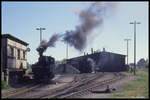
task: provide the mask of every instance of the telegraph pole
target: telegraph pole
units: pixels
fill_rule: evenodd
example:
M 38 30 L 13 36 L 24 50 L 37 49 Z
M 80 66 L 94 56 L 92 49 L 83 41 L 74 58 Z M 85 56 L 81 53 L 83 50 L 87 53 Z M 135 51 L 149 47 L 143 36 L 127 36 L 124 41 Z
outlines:
M 127 66 L 128 64 L 128 41 L 132 40 L 130 39 L 125 39 L 123 40 L 127 41 Z
M 40 30 L 40 44 L 42 40 L 42 30 L 45 30 L 45 28 L 43 28 L 39 27 L 41 28 L 36 28 L 36 30 Z
M 136 24 L 142 24 L 140 22 L 136 22 L 136 20 L 133 22 L 131 22 L 129 23 L 134 25 L 134 76 L 136 73 Z
M 66 49 L 66 59 L 68 59 L 68 44 L 67 42 Z

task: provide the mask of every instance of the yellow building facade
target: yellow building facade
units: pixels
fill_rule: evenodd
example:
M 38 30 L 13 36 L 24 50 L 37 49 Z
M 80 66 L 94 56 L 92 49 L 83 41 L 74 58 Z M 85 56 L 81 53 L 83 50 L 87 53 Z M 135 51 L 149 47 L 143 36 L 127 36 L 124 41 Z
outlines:
M 28 43 L 25 42 L 9 34 L 3 34 L 2 37 L 1 43 L 2 43 L 1 47 L 2 59 L 2 63 L 1 67 L 3 67 L 2 69 L 8 68 L 9 69 L 27 69 L 27 49 Z

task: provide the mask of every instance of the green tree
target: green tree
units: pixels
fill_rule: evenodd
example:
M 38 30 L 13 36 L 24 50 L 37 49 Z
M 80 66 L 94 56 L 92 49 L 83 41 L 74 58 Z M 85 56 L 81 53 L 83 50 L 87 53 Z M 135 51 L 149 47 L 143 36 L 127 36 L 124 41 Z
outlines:
M 148 68 L 149 68 L 149 61 L 150 60 L 146 59 L 146 63 L 145 67 Z
M 3 80 L 1 80 L 1 83 L 2 89 L 6 89 L 10 88 L 10 85 L 6 85 L 8 84 Z

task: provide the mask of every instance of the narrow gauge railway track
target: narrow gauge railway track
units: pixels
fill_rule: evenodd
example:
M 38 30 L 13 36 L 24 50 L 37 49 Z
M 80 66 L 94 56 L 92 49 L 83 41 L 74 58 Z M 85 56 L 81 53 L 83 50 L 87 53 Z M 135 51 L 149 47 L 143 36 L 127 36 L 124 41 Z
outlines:
M 100 82 L 104 82 L 108 80 L 104 80 L 103 80 L 99 82 L 95 82 L 96 80 L 92 81 L 93 82 L 90 81 L 89 83 L 85 84 L 83 84 L 75 88 L 71 91 L 69 92 L 75 92 L 86 89 L 87 88 L 94 86 L 95 84 L 99 84 Z M 115 73 L 114 74 L 113 78 L 110 78 L 112 79 L 117 76 L 119 75 Z M 109 80 L 110 80 L 109 78 L 108 81 Z
M 81 82 L 83 82 L 89 79 L 91 79 L 97 76 L 98 75 L 92 74 L 94 75 L 87 76 L 90 74 L 83 74 L 79 76 L 77 75 L 78 76 L 74 76 L 76 77 L 73 81 L 68 84 L 64 85 L 65 86 L 54 88 L 55 89 L 51 89 L 47 91 L 46 92 L 46 93 L 34 96 L 34 98 L 47 98 L 47 96 L 53 96 L 66 90 L 67 88 L 67 90 L 73 87 L 74 86 L 75 86 Z
M 41 96 L 40 98 L 54 98 L 62 94 L 67 93 L 69 92 L 67 91 L 71 91 L 75 88 L 81 86 L 81 85 L 90 83 L 96 79 L 101 77 L 105 75 L 104 74 L 100 74 L 96 75 L 96 74 L 91 77 L 83 78 L 82 79 L 77 81 L 78 82 L 73 82 L 65 87 L 62 87 L 60 90 L 60 88 L 52 90 L 51 90 L 49 94 Z
M 93 77 L 93 79 L 87 80 L 84 81 L 86 82 L 81 82 L 69 88 L 67 88 L 63 91 L 58 92 L 53 95 L 49 95 L 44 97 L 45 98 L 70 98 L 74 97 L 78 95 L 78 96 L 81 95 L 79 96 L 86 94 L 90 92 L 89 90 L 91 90 L 97 87 L 106 85 L 106 84 L 114 82 L 122 78 L 123 76 L 120 75 L 115 73 L 113 77 L 113 78 L 98 82 L 94 82 L 94 81 L 96 78 L 97 77 Z M 116 77 L 117 76 L 119 77 Z
M 2 94 L 2 98 L 12 98 L 18 95 L 29 92 L 29 91 L 33 91 L 39 87 L 41 86 L 41 84 L 37 84 L 33 83 L 35 84 L 31 84 L 27 86 L 26 86 L 13 90 L 3 93 Z M 88 77 L 83 74 L 81 78 L 80 76 L 79 80 L 78 78 L 77 81 L 83 80 L 85 78 L 86 79 L 87 78 L 94 77 L 92 76 Z M 59 86 L 58 88 L 54 89 L 51 90 L 53 91 L 49 90 L 51 91 L 49 92 L 54 92 L 60 90 Z M 64 89 L 66 87 L 67 89 L 68 85 L 67 83 L 64 88 L 63 86 Z M 74 82 L 75 81 L 71 82 L 71 84 L 70 85 L 74 83 Z M 39 97 L 38 96 L 38 98 L 39 98 Z
M 92 84 L 88 85 L 84 87 L 78 88 L 77 90 L 79 91 L 75 91 L 65 95 L 60 96 L 62 95 L 58 96 L 60 97 L 56 96 L 56 98 L 74 98 L 78 97 L 79 98 L 81 96 L 91 93 L 92 90 L 100 87 L 101 86 L 105 86 L 111 83 L 113 83 L 125 77 L 125 75 L 119 75 L 121 76 L 116 75 L 119 77 L 115 77 L 115 75 L 113 78 L 105 80 L 98 82 L 96 82 Z
M 37 84 L 33 83 L 35 84 L 31 84 L 27 86 L 26 86 L 13 90 L 9 91 L 5 93 L 2 93 L 2 98 L 12 98 L 10 97 L 14 96 L 25 93 L 32 90 L 41 86 L 41 84 Z

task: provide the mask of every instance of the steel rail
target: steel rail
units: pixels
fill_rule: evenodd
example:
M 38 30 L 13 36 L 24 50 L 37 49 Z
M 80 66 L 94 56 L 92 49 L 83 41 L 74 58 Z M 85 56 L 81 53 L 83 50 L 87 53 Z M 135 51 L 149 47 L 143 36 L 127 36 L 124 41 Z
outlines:
M 109 84 L 110 83 L 116 82 L 117 81 L 123 78 L 125 76 L 120 76 L 118 77 L 114 77 L 110 79 L 104 80 L 100 82 L 96 82 L 96 83 L 86 87 L 87 88 L 83 88 L 77 91 L 70 93 L 66 95 L 60 96 L 57 98 L 71 98 L 76 97 L 79 96 L 77 97 L 82 96 L 86 94 L 91 92 L 89 91 L 93 91 L 91 90 L 94 89 L 100 86 L 104 86 Z
M 91 77 L 89 79 L 89 77 L 79 80 L 81 81 L 73 82 L 73 83 L 68 85 L 68 87 L 64 87 L 63 89 L 59 89 L 59 90 L 54 92 L 52 91 L 51 90 L 51 94 L 47 94 L 47 95 L 40 97 L 43 98 L 55 98 L 55 97 L 68 92 L 69 91 L 71 91 L 75 88 L 81 85 L 85 84 L 98 78 L 101 76 L 104 76 L 102 75 L 95 75 Z
M 10 97 L 14 96 L 25 93 L 32 90 L 41 86 L 41 84 L 33 84 L 28 86 L 27 86 L 17 89 L 7 92 L 2 94 L 2 98 L 12 98 Z

